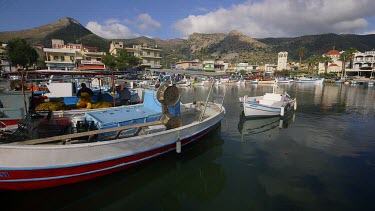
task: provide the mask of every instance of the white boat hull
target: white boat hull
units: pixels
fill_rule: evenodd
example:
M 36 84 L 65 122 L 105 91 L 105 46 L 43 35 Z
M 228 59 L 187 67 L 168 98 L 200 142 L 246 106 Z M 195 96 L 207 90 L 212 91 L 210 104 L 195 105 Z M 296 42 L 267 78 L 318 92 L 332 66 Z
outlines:
M 291 99 L 285 95 L 274 94 L 266 93 L 266 95 L 264 96 L 249 97 L 245 96 L 242 98 L 240 98 L 240 102 L 243 104 L 243 108 L 244 114 L 247 117 L 263 117 L 280 116 L 284 116 L 290 109 L 295 107 L 294 106 L 295 100 Z M 272 96 L 270 97 L 275 96 L 275 98 L 273 99 L 268 99 L 265 97 L 267 94 L 267 97 Z M 281 99 L 276 99 L 279 98 Z
M 123 138 L 106 141 L 76 144 L 60 145 L 43 144 L 39 145 L 8 144 L 0 145 L 0 158 L 1 162 L 0 167 L 0 189 L 5 190 L 27 190 L 44 188 L 79 182 L 97 177 L 134 166 L 148 160 L 174 150 L 178 150 L 179 146 L 183 146 L 201 137 L 207 133 L 220 123 L 224 116 L 225 111 L 220 104 L 210 104 L 205 111 L 205 117 L 202 122 L 194 121 L 182 127 L 128 138 Z M 199 105 L 188 104 L 184 105 L 188 116 L 191 111 L 200 113 L 203 107 L 200 107 L 198 111 L 190 109 Z M 182 109 L 181 114 L 183 117 L 184 112 Z

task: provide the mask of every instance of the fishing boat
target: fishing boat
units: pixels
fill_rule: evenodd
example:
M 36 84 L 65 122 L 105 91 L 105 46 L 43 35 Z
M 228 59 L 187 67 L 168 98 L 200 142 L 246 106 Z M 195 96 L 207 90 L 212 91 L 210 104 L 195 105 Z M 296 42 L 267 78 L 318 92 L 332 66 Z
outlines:
M 21 88 L 21 83 L 26 84 L 26 82 L 21 80 L 14 81 L 15 83 L 10 83 L 9 90 L 0 92 L 0 128 L 2 128 L 17 125 L 19 120 L 24 117 L 31 106 L 37 106 L 37 104 L 44 102 L 62 102 L 69 108 L 74 110 L 79 99 L 76 95 L 76 93 L 79 88 L 77 88 L 78 80 L 89 80 L 89 84 L 94 86 L 89 86 L 93 91 L 92 102 L 108 102 L 113 105 L 120 105 L 119 93 L 116 91 L 112 93 L 108 86 L 104 86 L 99 82 L 94 85 L 99 76 L 104 76 L 109 73 L 100 73 L 89 71 L 60 71 L 54 70 L 48 71 L 40 70 L 38 71 L 31 71 L 27 74 L 34 75 L 49 75 L 50 77 L 46 79 L 33 79 L 34 83 L 33 87 L 39 87 L 38 89 L 32 90 L 27 90 L 26 88 L 22 91 L 14 91 L 12 86 L 19 85 Z M 129 89 L 131 93 L 130 104 L 140 103 L 142 96 L 142 89 L 134 88 Z M 88 75 L 88 77 L 73 78 L 81 74 Z M 39 89 L 45 86 L 45 90 Z M 38 81 L 40 86 L 35 85 Z M 78 112 L 83 112 L 80 108 Z M 133 83 L 129 83 L 125 85 L 130 85 Z M 69 81 L 62 81 L 66 79 Z M 114 87 L 117 84 L 113 84 Z
M 27 124 L 23 129 L 30 127 L 43 129 L 33 134 L 40 137 L 29 140 L 13 140 L 10 134 L 6 143 L 0 145 L 0 190 L 29 190 L 46 188 L 80 182 L 102 176 L 132 167 L 171 151 L 181 152 L 183 146 L 199 139 L 219 125 L 224 116 L 225 110 L 221 103 L 208 102 L 209 96 L 205 102 L 181 103 L 178 88 L 174 86 L 163 86 L 156 91 L 148 90 L 143 104 L 121 108 L 111 108 L 98 112 L 84 112 L 84 120 L 74 123 L 71 118 L 61 117 L 58 124 L 46 126 L 40 128 L 33 124 Z M 47 128 L 58 131 L 65 126 L 69 127 L 75 124 L 76 130 L 67 130 L 66 134 L 41 137 L 42 130 L 48 133 Z M 44 118 L 37 118 L 39 124 L 52 121 Z M 78 125 L 91 125 L 81 132 Z
M 295 111 L 297 106 L 296 99 L 291 98 L 288 93 L 284 92 L 283 94 L 278 94 L 274 92 L 272 93 L 266 93 L 262 96 L 250 97 L 246 95 L 239 98 L 239 100 L 243 107 L 244 115 L 247 117 L 262 117 L 279 116 L 283 116 L 293 108 Z

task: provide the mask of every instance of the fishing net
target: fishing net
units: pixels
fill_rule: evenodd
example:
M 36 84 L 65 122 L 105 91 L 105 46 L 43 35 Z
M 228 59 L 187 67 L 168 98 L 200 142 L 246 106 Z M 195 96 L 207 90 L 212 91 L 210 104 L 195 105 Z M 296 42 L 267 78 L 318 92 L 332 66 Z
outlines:
M 69 133 L 71 127 L 69 121 L 61 122 L 57 123 L 53 118 L 52 111 L 42 112 L 36 112 L 34 111 L 27 114 L 26 117 L 20 120 L 19 121 L 17 130 L 12 134 L 11 139 L 12 142 L 17 141 L 21 141 L 34 139 L 50 137 L 58 135 L 61 135 Z

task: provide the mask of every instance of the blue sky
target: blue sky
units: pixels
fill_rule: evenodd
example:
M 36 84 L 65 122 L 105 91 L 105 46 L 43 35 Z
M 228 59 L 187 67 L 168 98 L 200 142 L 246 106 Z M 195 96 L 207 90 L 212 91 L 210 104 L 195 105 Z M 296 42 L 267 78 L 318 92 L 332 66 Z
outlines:
M 375 33 L 375 0 L 342 0 L 338 1 L 330 0 L 249 0 L 178 0 L 171 1 L 165 0 L 109 0 L 105 1 L 69 0 L 62 1 L 50 0 L 0 0 L 0 31 L 11 31 L 31 28 L 47 24 L 64 17 L 70 17 L 75 19 L 93 32 L 105 38 L 132 38 L 140 36 L 145 36 L 163 39 L 184 38 L 195 32 L 200 33 L 228 33 L 233 29 L 255 38 L 272 37 L 289 37 L 313 34 L 330 33 L 347 33 L 364 34 Z

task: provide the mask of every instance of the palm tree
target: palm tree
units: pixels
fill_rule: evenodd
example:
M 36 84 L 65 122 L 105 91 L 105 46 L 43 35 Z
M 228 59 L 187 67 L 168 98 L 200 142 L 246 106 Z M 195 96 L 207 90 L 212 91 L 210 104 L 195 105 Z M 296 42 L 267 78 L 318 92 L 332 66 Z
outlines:
M 300 60 L 300 67 L 302 63 L 302 59 L 304 55 L 308 52 L 308 49 L 304 47 L 301 47 L 297 49 L 297 52 L 299 56 Z
M 325 74 L 327 74 L 328 66 L 329 63 L 333 63 L 333 59 L 331 57 L 327 56 L 320 56 L 319 61 L 319 62 L 324 63 L 325 70 Z
M 354 48 L 349 48 L 348 50 L 340 54 L 340 56 L 339 60 L 342 61 L 342 70 L 341 79 L 343 79 L 343 77 L 344 77 L 346 73 L 345 72 L 345 68 L 346 68 L 345 66 L 346 62 L 350 61 L 349 62 L 351 63 L 353 59 L 354 55 L 354 54 L 357 50 Z
M 354 56 L 354 52 L 355 53 L 358 51 L 354 48 L 352 47 L 347 50 L 349 58 L 350 65 L 349 68 L 352 68 Z
M 320 60 L 320 56 L 316 55 L 313 55 L 311 56 L 304 61 L 308 63 L 308 72 L 314 73 L 312 72 L 314 72 L 314 68 L 318 65 Z

